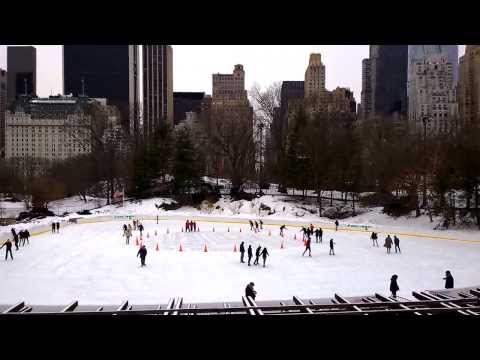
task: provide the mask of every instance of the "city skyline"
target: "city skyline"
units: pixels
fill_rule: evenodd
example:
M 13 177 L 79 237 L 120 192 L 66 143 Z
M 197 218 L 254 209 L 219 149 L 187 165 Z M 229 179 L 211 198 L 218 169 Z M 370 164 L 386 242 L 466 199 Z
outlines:
M 254 83 L 259 83 L 263 88 L 274 82 L 303 80 L 310 53 L 320 53 L 326 69 L 326 88 L 331 90 L 337 87 L 349 87 L 354 93 L 355 99 L 360 103 L 361 86 L 362 60 L 368 57 L 369 45 L 218 45 L 173 45 L 173 90 L 177 92 L 187 92 L 198 91 L 212 94 L 212 73 L 229 73 L 235 64 L 243 64 L 245 71 L 246 90 L 250 90 Z M 62 93 L 62 45 L 34 45 L 37 49 L 37 88 L 39 97 Z M 8 45 L 0 45 L 0 68 L 6 69 L 6 49 Z M 464 45 L 459 45 L 459 57 L 464 54 Z

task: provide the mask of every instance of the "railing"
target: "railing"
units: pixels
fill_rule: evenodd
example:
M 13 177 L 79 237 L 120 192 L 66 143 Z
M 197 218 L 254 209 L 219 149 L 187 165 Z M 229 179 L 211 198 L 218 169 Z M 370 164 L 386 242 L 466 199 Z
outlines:
M 121 315 L 129 316 L 136 315 L 271 315 L 341 316 L 346 315 L 374 316 L 379 315 L 389 316 L 396 315 L 413 315 L 418 316 L 448 314 L 458 316 L 480 316 L 480 287 L 473 287 L 464 289 L 413 291 L 412 295 L 416 300 L 389 297 L 378 294 L 368 296 L 349 298 L 336 294 L 330 299 L 303 299 L 293 296 L 292 301 L 269 301 L 257 302 L 250 297 L 242 297 L 240 302 L 227 302 L 208 304 L 185 303 L 182 297 L 172 297 L 167 304 L 153 305 L 133 305 L 126 300 L 118 306 L 107 305 L 103 306 L 96 305 L 82 306 L 76 300 L 66 306 L 43 306 L 27 305 L 23 301 L 13 305 L 0 306 L 1 315 L 6 317 L 15 315 L 22 316 L 28 315 L 35 316 L 47 315 L 51 316 L 74 315 L 102 316 Z

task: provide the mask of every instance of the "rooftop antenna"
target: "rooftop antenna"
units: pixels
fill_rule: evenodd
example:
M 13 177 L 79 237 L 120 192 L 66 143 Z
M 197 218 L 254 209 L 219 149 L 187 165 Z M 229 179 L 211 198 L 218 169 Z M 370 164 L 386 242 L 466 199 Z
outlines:
M 85 96 L 85 86 L 84 77 L 81 78 L 82 88 L 82 96 Z

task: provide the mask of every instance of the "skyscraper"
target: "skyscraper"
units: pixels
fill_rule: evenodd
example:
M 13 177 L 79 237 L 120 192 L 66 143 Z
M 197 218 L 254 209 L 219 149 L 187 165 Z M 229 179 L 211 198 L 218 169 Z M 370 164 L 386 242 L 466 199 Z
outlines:
M 93 98 L 106 98 L 109 105 L 114 105 L 119 108 L 122 125 L 132 134 L 138 133 L 139 125 L 139 115 L 138 106 L 139 102 L 138 75 L 138 45 L 63 45 L 63 82 L 65 94 L 72 94 L 76 97 L 84 95 Z
M 305 98 L 312 98 L 318 96 L 321 92 L 325 91 L 325 65 L 321 61 L 321 54 L 317 53 L 310 54 L 309 64 L 306 70 L 305 75 Z
M 465 55 L 460 58 L 459 69 L 459 75 L 457 96 L 458 95 L 459 120 L 467 124 L 480 124 L 480 45 L 467 45 L 466 48 Z
M 362 63 L 362 101 L 363 117 L 368 118 L 379 116 L 385 116 L 390 117 L 396 115 L 405 116 L 407 112 L 407 79 L 408 57 L 408 45 L 370 45 L 370 55 L 368 59 L 364 59 Z
M 4 157 L 5 149 L 5 119 L 6 115 L 7 93 L 7 71 L 0 69 L 0 159 Z
M 168 124 L 173 125 L 173 68 L 173 62 L 172 47 L 168 45 L 143 45 L 143 111 L 144 133 L 149 134 L 154 132 L 162 121 L 166 121 Z
M 9 46 L 7 49 L 7 63 L 8 93 L 7 97 L 9 102 L 14 101 L 18 96 L 26 93 L 28 95 L 36 95 L 36 48 L 29 46 Z
M 416 60 L 422 60 L 431 55 L 444 55 L 447 59 L 448 62 L 452 64 L 454 86 L 458 81 L 458 45 L 408 45 L 408 81 L 410 81 L 411 66 L 412 67 Z

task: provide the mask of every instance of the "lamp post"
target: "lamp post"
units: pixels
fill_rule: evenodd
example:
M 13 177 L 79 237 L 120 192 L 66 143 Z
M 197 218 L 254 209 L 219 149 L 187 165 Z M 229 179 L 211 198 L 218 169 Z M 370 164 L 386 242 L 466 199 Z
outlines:
M 426 183 L 427 172 L 427 126 L 430 122 L 430 118 L 427 116 L 423 116 L 422 120 L 424 127 L 424 166 L 423 187 L 423 192 L 422 207 L 426 208 L 427 204 L 427 181 Z

